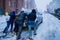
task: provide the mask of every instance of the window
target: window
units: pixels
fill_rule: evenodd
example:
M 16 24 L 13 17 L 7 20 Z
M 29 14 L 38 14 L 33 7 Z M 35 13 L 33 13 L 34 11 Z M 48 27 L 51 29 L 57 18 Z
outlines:
M 12 4 L 11 4 L 13 8 L 15 6 L 14 1 L 15 0 L 12 0 Z
M 8 0 L 8 5 L 11 6 L 11 4 L 10 0 Z

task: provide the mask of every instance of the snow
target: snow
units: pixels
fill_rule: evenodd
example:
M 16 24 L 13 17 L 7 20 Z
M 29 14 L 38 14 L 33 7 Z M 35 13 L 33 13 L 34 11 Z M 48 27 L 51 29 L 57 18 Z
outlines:
M 9 20 L 10 16 L 0 15 L 0 32 L 4 30 L 4 29 L 7 25 L 7 21 Z
M 35 39 L 33 40 L 60 40 L 59 36 L 60 38 L 60 20 L 57 19 L 57 18 L 50 14 L 45 14 L 47 13 L 43 14 L 43 22 L 39 27 L 37 30 L 37 36 L 33 38 Z
M 39 11 L 43 11 L 47 9 L 46 6 L 53 0 L 35 0 L 36 6 L 36 7 Z
M 46 13 L 43 14 L 43 23 L 39 25 L 38 29 L 37 29 L 37 35 L 35 37 L 33 37 L 34 40 L 60 40 L 60 20 L 57 19 L 56 17 L 54 17 L 53 15 Z M 0 38 L 0 40 L 15 40 L 16 39 L 16 35 L 14 35 L 13 37 L 10 38 Z M 29 35 L 27 31 L 24 31 L 22 32 L 22 37 L 27 37 Z M 2 26 L 2 27 L 0 27 L 0 32 L 2 30 L 1 28 L 3 27 L 4 28 L 4 26 L 6 25 L 6 23 L 4 23 L 5 25 Z M 2 18 L 0 17 L 0 19 Z M 5 18 L 5 17 L 2 17 Z M 1 22 L 1 20 L 0 21 Z M 0 34 L 1 35 L 1 33 Z M 6 21 L 5 21 L 6 22 Z M 1 25 L 1 24 L 0 25 Z M 10 36 L 10 35 L 9 35 Z

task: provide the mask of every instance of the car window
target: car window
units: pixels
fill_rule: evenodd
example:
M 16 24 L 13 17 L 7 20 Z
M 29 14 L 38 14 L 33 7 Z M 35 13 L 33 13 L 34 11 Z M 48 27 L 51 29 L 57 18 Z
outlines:
M 42 15 L 43 14 L 39 12 L 35 13 L 38 15 Z

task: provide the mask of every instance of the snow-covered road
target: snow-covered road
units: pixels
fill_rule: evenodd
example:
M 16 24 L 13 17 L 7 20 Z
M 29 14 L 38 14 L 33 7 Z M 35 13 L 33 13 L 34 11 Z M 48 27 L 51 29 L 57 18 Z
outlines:
M 37 35 L 32 39 L 37 40 L 60 40 L 60 20 L 59 20 L 55 17 L 53 15 L 46 13 L 48 14 L 44 13 L 43 16 L 43 23 L 40 25 L 39 26 L 37 30 Z M 0 37 L 0 40 L 15 40 L 16 38 L 16 36 L 14 36 L 14 37 L 2 39 Z M 1 28 L 1 27 L 0 26 L 0 28 Z M 27 32 L 26 31 L 26 33 L 27 33 Z M 26 36 L 26 35 L 25 34 L 25 36 Z
M 37 34 L 35 38 L 34 36 L 34 40 L 60 40 L 60 20 L 57 19 L 57 18 L 50 14 L 43 14 L 43 22 L 39 27 L 37 30 Z

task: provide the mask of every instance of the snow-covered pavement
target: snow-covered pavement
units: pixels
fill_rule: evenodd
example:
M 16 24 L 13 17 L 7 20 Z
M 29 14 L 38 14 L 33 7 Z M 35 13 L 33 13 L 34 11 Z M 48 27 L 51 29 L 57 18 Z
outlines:
M 34 40 L 60 40 L 60 20 L 57 19 L 56 17 L 54 17 L 53 15 L 49 14 L 48 13 L 46 14 L 47 13 L 43 14 L 43 23 L 41 25 L 39 25 L 38 29 L 37 29 L 37 35 L 35 37 L 33 37 Z M 15 40 L 16 39 L 16 36 L 10 38 L 4 38 L 4 39 L 0 38 L 0 40 Z M 25 34 L 21 36 L 26 36 L 29 33 L 25 32 L 21 34 Z M 1 27 L 0 27 L 1 28 Z M 0 29 L 1 30 L 1 29 Z M 26 33 L 26 34 L 25 33 Z M 1 35 L 1 34 L 0 34 Z
M 35 38 L 34 36 L 34 40 L 60 40 L 60 20 L 57 19 L 57 18 L 50 14 L 43 14 L 43 22 L 39 27 L 37 30 L 37 34 Z

